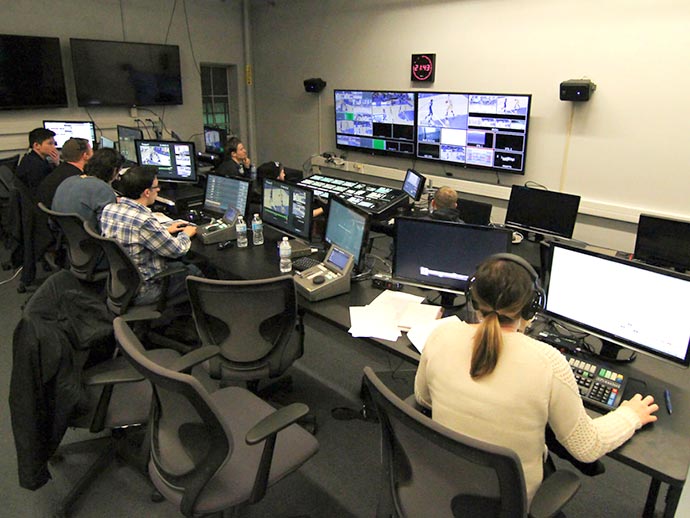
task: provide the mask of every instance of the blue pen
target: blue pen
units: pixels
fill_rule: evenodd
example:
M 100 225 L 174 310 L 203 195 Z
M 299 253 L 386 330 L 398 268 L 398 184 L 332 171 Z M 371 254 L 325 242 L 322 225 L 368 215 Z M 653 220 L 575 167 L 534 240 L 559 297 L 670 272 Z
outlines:
M 669 389 L 665 389 L 664 392 L 664 397 L 667 410 L 668 414 L 671 415 L 673 411 L 672 406 L 671 398 L 671 394 Z

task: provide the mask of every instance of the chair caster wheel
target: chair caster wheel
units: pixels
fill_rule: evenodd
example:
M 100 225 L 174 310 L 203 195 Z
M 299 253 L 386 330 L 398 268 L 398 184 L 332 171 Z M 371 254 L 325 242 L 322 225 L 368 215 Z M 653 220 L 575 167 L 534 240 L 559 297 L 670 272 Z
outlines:
M 17 293 L 26 293 L 27 289 L 25 285 L 24 284 L 20 282 L 20 283 L 17 288 Z
M 164 501 L 165 499 L 161 493 L 156 490 L 155 490 L 151 493 L 150 497 L 151 501 L 155 503 L 160 503 Z

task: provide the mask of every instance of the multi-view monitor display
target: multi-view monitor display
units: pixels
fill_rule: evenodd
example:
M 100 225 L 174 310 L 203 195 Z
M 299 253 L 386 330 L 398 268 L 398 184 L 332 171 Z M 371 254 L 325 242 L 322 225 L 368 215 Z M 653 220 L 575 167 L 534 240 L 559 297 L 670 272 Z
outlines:
M 531 95 L 436 92 L 396 92 L 345 90 L 335 90 L 336 146 L 342 149 L 350 149 L 377 154 L 386 154 L 442 162 L 457 166 L 479 168 L 520 174 L 524 174 Z

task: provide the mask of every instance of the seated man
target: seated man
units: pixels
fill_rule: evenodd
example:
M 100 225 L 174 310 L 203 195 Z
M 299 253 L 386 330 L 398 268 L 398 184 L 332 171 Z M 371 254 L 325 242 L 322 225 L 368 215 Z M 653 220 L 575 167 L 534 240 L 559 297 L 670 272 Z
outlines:
M 58 187 L 65 179 L 82 174 L 84 167 L 94 153 L 88 140 L 81 138 L 70 138 L 64 143 L 61 154 L 62 162 L 38 184 L 36 197 L 37 201 L 43 202 L 48 208 L 52 208 L 53 198 Z
M 111 203 L 103 209 L 100 220 L 102 234 L 119 242 L 129 254 L 144 280 L 134 304 L 145 304 L 154 303 L 162 294 L 161 284 L 151 278 L 170 267 L 184 266 L 186 271 L 171 276 L 166 296 L 170 299 L 186 292 L 185 278 L 189 275 L 202 275 L 196 266 L 168 260 L 180 258 L 187 253 L 191 245 L 191 239 L 196 233 L 196 227 L 182 222 L 175 222 L 166 228 L 156 218 L 149 207 L 155 202 L 159 189 L 156 166 L 136 166 L 129 169 L 120 179 L 119 188 L 123 195 L 119 203 Z
M 447 186 L 442 186 L 435 192 L 432 202 L 432 211 L 430 215 L 431 219 L 446 221 L 463 223 L 462 222 L 457 211 L 457 204 L 458 196 L 456 191 Z
M 232 136 L 228 138 L 226 145 L 226 159 L 219 165 L 215 168 L 214 173 L 221 176 L 237 176 L 251 179 L 255 179 L 256 175 L 256 168 L 252 165 L 245 147 L 241 140 L 237 136 Z
M 55 134 L 53 131 L 43 128 L 36 128 L 29 133 L 29 142 L 31 150 L 23 157 L 17 168 L 16 172 L 17 178 L 25 184 L 31 192 L 35 192 L 39 184 L 53 169 L 59 162 L 59 155 L 54 138 Z
M 58 186 L 52 201 L 52 209 L 58 212 L 67 213 L 75 213 L 91 223 L 94 228 L 99 228 L 99 219 L 104 206 L 117 201 L 115 193 L 111 187 L 111 183 L 117 175 L 124 161 L 124 157 L 119 152 L 109 148 L 104 148 L 96 151 L 84 167 L 84 174 L 67 178 Z

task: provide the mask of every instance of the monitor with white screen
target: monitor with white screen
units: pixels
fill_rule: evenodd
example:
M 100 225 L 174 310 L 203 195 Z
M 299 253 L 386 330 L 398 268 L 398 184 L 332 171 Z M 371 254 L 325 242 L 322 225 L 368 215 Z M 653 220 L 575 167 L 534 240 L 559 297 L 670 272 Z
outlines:
M 203 208 L 204 211 L 217 215 L 223 215 L 229 207 L 233 207 L 238 210 L 239 214 L 246 218 L 247 214 L 247 202 L 250 190 L 250 181 L 244 178 L 226 177 L 209 174 L 207 178 Z
M 196 183 L 197 177 L 195 158 L 195 148 L 193 142 L 162 141 L 156 140 L 136 140 L 135 144 L 137 156 L 137 164 L 142 165 L 153 165 L 158 167 L 158 180 L 168 182 L 183 182 Z
M 325 241 L 332 245 L 336 245 L 348 252 L 354 257 L 355 269 L 361 271 L 363 267 L 369 228 L 369 217 L 367 213 L 358 207 L 336 196 L 332 195 L 329 200 L 328 216 L 325 234 Z
M 545 314 L 576 326 L 602 339 L 604 356 L 614 357 L 621 346 L 631 348 L 687 367 L 690 363 L 690 326 L 688 322 L 688 301 L 690 297 L 690 277 L 674 272 L 631 261 L 572 247 L 559 243 L 553 243 Z
M 71 138 L 80 138 L 88 140 L 93 149 L 96 141 L 95 126 L 94 122 L 90 121 L 64 121 L 44 120 L 43 125 L 45 129 L 52 130 L 55 134 L 56 148 L 61 149 L 66 141 Z

